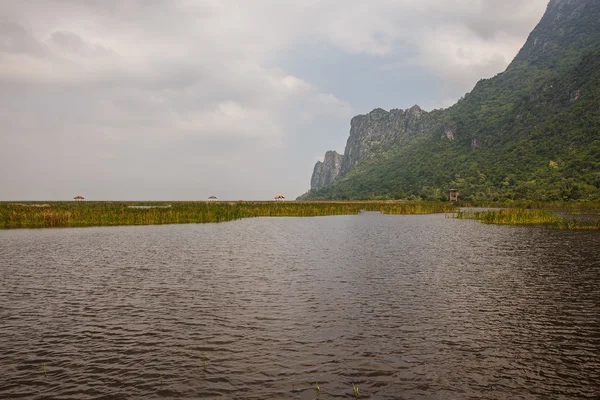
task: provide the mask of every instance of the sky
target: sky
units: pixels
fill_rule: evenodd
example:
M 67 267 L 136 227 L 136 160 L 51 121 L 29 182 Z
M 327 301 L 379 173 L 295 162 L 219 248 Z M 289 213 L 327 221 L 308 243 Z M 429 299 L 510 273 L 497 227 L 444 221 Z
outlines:
M 213 195 L 224 200 L 266 200 L 281 192 L 290 200 L 308 190 L 315 161 L 322 160 L 327 149 L 343 153 L 352 117 L 378 108 L 405 109 L 417 104 L 426 110 L 449 107 L 472 88 L 479 79 L 492 77 L 506 69 L 546 10 L 546 0 L 188 0 L 33 0 L 0 2 L 0 201 L 27 200 L 68 200 L 79 194 L 90 200 L 204 200 Z

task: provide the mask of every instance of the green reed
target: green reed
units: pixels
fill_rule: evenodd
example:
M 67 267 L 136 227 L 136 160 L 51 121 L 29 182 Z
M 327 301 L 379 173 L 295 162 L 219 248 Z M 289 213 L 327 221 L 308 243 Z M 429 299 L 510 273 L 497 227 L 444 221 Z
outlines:
M 28 203 L 0 203 L 0 228 L 76 227 L 197 223 L 220 222 L 256 217 L 278 217 L 282 216 L 299 217 L 358 214 L 361 210 L 381 212 L 387 214 L 421 214 L 455 212 L 455 205 L 450 203 L 417 201 L 405 202 L 272 202 L 202 202 L 74 202 Z M 164 208 L 129 208 L 142 205 Z
M 459 211 L 452 217 L 462 219 L 475 219 L 487 224 L 516 225 L 545 225 L 555 227 L 561 229 L 590 229 L 595 230 L 600 229 L 600 220 L 595 220 L 589 221 L 565 218 L 554 212 L 549 210 L 537 209 L 501 209 L 499 210 L 493 210 L 473 212 L 471 211 Z
M 600 201 L 588 201 L 584 200 L 576 201 L 558 201 L 546 202 L 526 200 L 509 201 L 461 201 L 456 204 L 460 207 L 473 207 L 496 208 L 532 209 L 559 210 L 574 213 L 584 213 L 595 214 L 600 213 Z
M 352 382 L 353 390 L 355 398 L 358 398 L 359 396 L 359 391 L 358 386 L 357 386 L 353 383 Z

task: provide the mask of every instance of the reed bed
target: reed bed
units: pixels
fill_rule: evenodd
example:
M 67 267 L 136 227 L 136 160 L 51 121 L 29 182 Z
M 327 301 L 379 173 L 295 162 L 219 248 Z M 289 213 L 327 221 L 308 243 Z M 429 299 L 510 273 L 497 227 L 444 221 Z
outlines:
M 387 214 L 423 214 L 455 212 L 455 206 L 449 203 L 416 201 L 412 202 L 244 202 L 199 202 L 45 202 L 43 207 L 35 206 L 40 203 L 0 203 L 0 228 L 86 227 L 93 226 L 144 225 L 221 222 L 254 217 L 273 217 L 286 216 L 299 217 L 358 214 L 361 210 L 381 212 Z M 134 208 L 130 206 L 149 206 L 152 208 Z
M 561 229 L 581 229 L 600 230 L 600 220 L 582 220 L 565 218 L 554 212 L 549 210 L 535 209 L 499 209 L 501 210 L 474 211 L 459 211 L 452 217 L 462 219 L 475 219 L 487 224 L 516 225 L 543 225 L 555 227 Z
M 500 208 L 523 209 L 533 209 L 556 210 L 573 214 L 600 214 L 600 201 L 561 201 L 545 202 L 522 200 L 515 201 L 497 202 L 476 201 L 474 202 L 460 200 L 457 204 L 460 207 Z

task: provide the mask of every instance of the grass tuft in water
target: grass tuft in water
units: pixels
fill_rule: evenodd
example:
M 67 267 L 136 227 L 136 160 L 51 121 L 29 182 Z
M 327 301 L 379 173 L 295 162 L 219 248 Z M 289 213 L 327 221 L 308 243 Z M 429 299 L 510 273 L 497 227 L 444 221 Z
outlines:
M 356 386 L 353 382 L 352 387 L 353 385 L 353 390 L 355 398 L 358 398 L 359 396 L 359 390 L 358 386 Z

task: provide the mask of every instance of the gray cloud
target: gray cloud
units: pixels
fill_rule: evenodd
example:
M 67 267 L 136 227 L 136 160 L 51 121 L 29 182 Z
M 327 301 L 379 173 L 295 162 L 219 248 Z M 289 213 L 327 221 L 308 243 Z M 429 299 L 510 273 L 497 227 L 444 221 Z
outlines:
M 30 31 L 20 24 L 10 20 L 0 21 L 0 52 L 4 53 L 41 54 L 44 50 L 44 46 L 39 43 L 34 37 L 31 31 Z
M 331 147 L 343 148 L 350 121 L 358 103 L 379 107 L 378 98 L 390 99 L 397 95 L 398 107 L 411 105 L 412 98 L 402 97 L 402 88 L 386 84 L 384 75 L 418 73 L 420 81 L 430 76 L 432 82 L 445 82 L 439 89 L 422 96 L 432 106 L 450 105 L 479 79 L 500 72 L 515 54 L 543 12 L 546 0 L 519 1 L 471 0 L 377 0 L 350 3 L 341 0 L 289 2 L 257 0 L 250 5 L 245 0 L 145 1 L 104 0 L 95 2 L 35 0 L 0 3 L 0 155 L 0 199 L 66 199 L 79 192 L 96 199 L 202 199 L 213 193 L 222 198 L 267 198 L 280 191 L 292 198 L 307 189 L 315 157 Z M 319 44 L 347 56 L 328 65 L 338 77 L 335 84 L 323 84 L 318 67 L 306 76 L 292 74 L 290 70 L 311 70 L 285 65 L 280 57 L 303 43 Z M 346 61 L 360 59 L 370 67 L 357 83 Z M 295 58 L 296 66 L 313 61 L 309 46 L 305 58 Z M 369 90 L 369 86 L 389 88 L 388 94 Z M 346 85 L 367 85 L 348 92 Z

